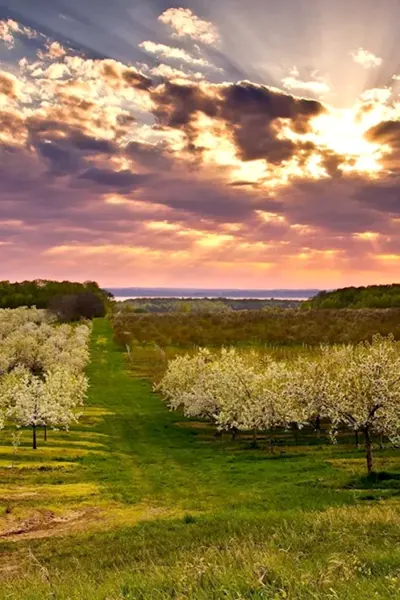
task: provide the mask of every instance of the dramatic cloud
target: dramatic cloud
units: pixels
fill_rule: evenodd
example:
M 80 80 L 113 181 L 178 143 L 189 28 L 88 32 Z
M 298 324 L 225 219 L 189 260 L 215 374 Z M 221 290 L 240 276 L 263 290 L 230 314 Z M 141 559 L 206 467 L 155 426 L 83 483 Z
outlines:
M 285 136 L 281 127 L 282 121 L 295 132 L 305 135 L 310 129 L 309 120 L 324 112 L 323 106 L 317 102 L 297 98 L 266 87 L 253 84 L 249 82 L 241 82 L 237 84 L 209 85 L 178 85 L 171 82 L 157 87 L 152 96 L 156 107 L 154 113 L 158 122 L 163 126 L 182 129 L 186 133 L 188 144 L 187 149 L 200 155 L 216 149 L 216 162 L 218 162 L 218 145 L 225 139 L 225 152 L 229 152 L 228 146 L 233 144 L 233 154 L 242 161 L 253 161 L 262 160 L 274 165 L 278 165 L 292 158 L 299 144 Z M 207 141 L 203 139 L 206 128 L 211 144 L 207 149 Z M 304 148 L 305 152 L 314 146 L 309 142 Z
M 215 25 L 210 22 L 202 20 L 193 13 L 190 9 L 180 8 L 170 8 L 163 13 L 159 18 L 160 21 L 170 26 L 174 31 L 173 37 L 182 38 L 187 37 L 199 42 L 210 45 L 217 43 L 220 39 L 218 30 Z
M 151 39 L 138 44 L 136 57 L 128 64 L 122 51 L 111 56 L 80 49 L 63 37 L 56 39 L 13 20 L 0 21 L 0 41 L 6 57 L 0 69 L 0 257 L 6 278 L 45 277 L 98 278 L 102 284 L 175 285 L 182 283 L 195 286 L 310 287 L 386 281 L 396 276 L 400 249 L 400 114 L 395 77 L 387 87 L 377 80 L 359 90 L 352 105 L 331 105 L 335 97 L 334 76 L 329 70 L 303 64 L 290 70 L 293 59 L 275 68 L 282 90 L 271 80 L 263 84 L 254 61 L 253 77 L 240 80 L 230 66 L 233 61 L 215 23 L 200 19 L 189 8 L 172 8 L 161 14 L 160 21 L 171 29 L 174 45 Z M 367 68 L 379 68 L 381 59 L 360 48 L 352 58 Z
M 375 68 L 379 67 L 382 63 L 382 59 L 378 57 L 371 52 L 360 47 L 356 50 L 350 53 L 354 61 L 362 66 L 366 69 Z

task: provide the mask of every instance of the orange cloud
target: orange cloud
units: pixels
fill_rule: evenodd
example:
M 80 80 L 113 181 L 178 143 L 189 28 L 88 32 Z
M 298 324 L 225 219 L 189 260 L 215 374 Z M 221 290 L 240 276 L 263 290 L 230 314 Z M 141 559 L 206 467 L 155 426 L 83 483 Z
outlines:
M 59 42 L 55 41 L 51 42 L 49 41 L 46 45 L 45 50 L 39 50 L 38 55 L 41 59 L 59 59 L 63 57 L 67 54 L 67 51 Z

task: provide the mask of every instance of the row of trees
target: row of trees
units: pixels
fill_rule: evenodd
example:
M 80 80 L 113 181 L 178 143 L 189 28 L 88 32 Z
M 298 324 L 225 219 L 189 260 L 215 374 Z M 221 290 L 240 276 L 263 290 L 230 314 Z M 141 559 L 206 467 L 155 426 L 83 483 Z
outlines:
M 138 313 L 177 313 L 203 314 L 226 313 L 226 312 L 248 310 L 260 310 L 274 308 L 297 308 L 301 305 L 301 301 L 291 300 L 224 298 L 174 298 L 138 298 L 134 300 L 126 300 L 118 303 L 115 307 L 116 312 L 128 311 Z
M 302 308 L 333 309 L 340 309 L 349 308 L 353 309 L 368 308 L 375 308 L 379 309 L 390 308 L 400 308 L 400 284 L 394 284 L 390 285 L 374 285 L 363 287 L 349 287 L 336 290 L 330 292 L 322 291 L 310 300 L 302 304 Z
M 364 434 L 368 473 L 373 471 L 371 434 L 385 435 L 395 443 L 400 443 L 400 344 L 391 336 L 384 338 L 378 335 L 372 341 L 353 345 L 322 347 L 318 353 L 308 356 L 304 355 L 290 362 L 274 360 L 270 357 L 256 353 L 245 353 L 233 348 L 214 353 L 206 349 L 199 350 L 196 354 L 180 356 L 169 363 L 167 370 L 157 389 L 161 391 L 172 410 L 183 409 L 185 416 L 206 418 L 214 422 L 220 431 L 270 431 L 278 428 L 303 427 L 310 424 L 318 431 L 322 420 L 329 420 L 331 437 L 335 439 L 339 428 L 344 427 Z
M 84 370 L 89 360 L 88 344 L 90 333 L 90 326 L 86 324 L 74 326 L 66 324 L 58 325 L 46 311 L 33 308 L 19 308 L 14 310 L 6 309 L 0 310 L 0 428 L 7 424 L 14 424 L 18 427 L 32 427 L 32 448 L 37 449 L 37 427 L 43 427 L 46 440 L 48 427 L 68 429 L 69 425 L 78 419 L 78 407 L 82 405 L 86 394 L 88 385 Z
M 394 334 L 396 339 L 400 339 L 400 309 L 382 310 L 312 310 L 304 311 L 293 309 L 272 309 L 259 311 L 237 311 L 208 314 L 195 313 L 137 314 L 126 311 L 118 311 L 112 316 L 115 341 L 124 345 L 132 343 L 155 343 L 162 347 L 171 346 L 191 347 L 196 346 L 225 346 L 239 344 L 251 345 L 268 344 L 288 345 L 303 344 L 312 345 L 342 343 L 357 343 L 371 338 L 373 333 L 384 335 Z

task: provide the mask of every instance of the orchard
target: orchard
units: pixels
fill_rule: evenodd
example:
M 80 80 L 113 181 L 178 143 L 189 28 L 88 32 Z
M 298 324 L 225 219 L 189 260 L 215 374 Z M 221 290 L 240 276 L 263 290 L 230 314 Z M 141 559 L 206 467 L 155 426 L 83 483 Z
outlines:
M 364 436 L 368 473 L 373 472 L 372 435 L 385 436 L 393 443 L 400 441 L 400 345 L 392 336 L 384 337 L 377 335 L 369 342 L 364 342 L 356 345 L 324 346 L 311 356 L 306 354 L 290 361 L 278 361 L 254 351 L 247 353 L 234 348 L 221 350 L 214 354 L 204 348 L 193 355 L 180 356 L 171 361 L 161 383 L 157 386 L 173 411 L 182 408 L 186 417 L 199 417 L 211 420 L 220 431 L 251 431 L 255 433 L 283 428 L 312 426 L 319 436 L 321 420 L 329 423 L 330 436 L 334 442 L 340 428 L 346 428 Z

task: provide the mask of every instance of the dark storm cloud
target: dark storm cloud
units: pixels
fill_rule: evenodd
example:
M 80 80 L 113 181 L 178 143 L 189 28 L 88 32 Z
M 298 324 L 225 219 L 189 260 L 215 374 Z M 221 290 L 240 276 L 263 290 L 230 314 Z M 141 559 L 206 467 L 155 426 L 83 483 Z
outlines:
M 296 145 L 289 140 L 280 140 L 277 136 L 278 131 L 274 129 L 277 119 L 288 119 L 297 133 L 304 133 L 308 131 L 308 120 L 322 113 L 324 109 L 320 103 L 315 101 L 295 98 L 289 95 L 272 90 L 264 86 L 255 85 L 249 82 L 243 82 L 238 84 L 224 87 L 221 94 L 222 98 L 220 113 L 221 117 L 230 124 L 233 128 L 242 160 L 264 159 L 276 164 L 288 159 L 295 153 Z
M 50 161 L 53 172 L 59 174 L 76 173 L 87 166 L 86 159 L 93 155 L 103 154 L 108 155 L 116 154 L 118 151 L 115 145 L 108 140 L 94 138 L 84 133 L 80 129 L 68 127 L 65 123 L 61 129 L 65 137 L 59 137 L 60 129 L 59 124 L 55 122 L 42 122 L 40 130 L 35 127 L 31 128 L 29 141 L 31 147 L 36 149 L 42 157 Z
M 73 146 L 80 150 L 90 152 L 100 153 L 111 154 L 117 153 L 117 149 L 116 145 L 108 140 L 101 139 L 95 138 L 85 134 L 81 131 L 77 130 L 71 130 L 69 137 L 69 143 Z
M 191 85 L 180 85 L 175 83 L 167 82 L 154 90 L 152 96 L 156 106 L 153 112 L 158 123 L 164 126 L 180 128 L 184 128 L 190 124 L 195 113 L 199 111 L 210 117 L 214 117 L 218 116 L 219 110 L 219 104 L 217 99 L 213 97 L 207 96 L 199 86 Z
M 33 123 L 28 121 L 27 126 L 27 131 L 29 135 L 29 144 L 32 149 L 36 149 L 40 156 L 47 160 L 53 174 L 60 175 L 71 173 L 77 173 L 81 170 L 88 167 L 86 159 L 98 154 L 109 155 L 118 153 L 117 146 L 108 140 L 100 139 L 95 138 L 86 134 L 79 129 L 68 126 L 68 124 L 55 121 L 43 120 L 38 123 L 37 121 Z M 60 137 L 60 132 L 64 135 Z
M 294 155 L 298 145 L 290 140 L 279 139 L 279 119 L 289 120 L 295 133 L 305 134 L 309 129 L 309 120 L 325 111 L 323 105 L 316 101 L 299 98 L 248 82 L 206 87 L 199 85 L 180 85 L 169 82 L 155 89 L 153 99 L 156 104 L 154 115 L 160 125 L 184 129 L 190 142 L 193 137 L 196 126 L 193 121 L 196 113 L 200 112 L 209 117 L 221 119 L 226 122 L 233 134 L 240 158 L 245 161 L 263 159 L 274 164 L 278 164 Z M 195 150 L 189 143 L 189 149 Z
M 64 148 L 59 144 L 47 142 L 37 142 L 36 147 L 41 156 L 50 161 L 54 173 L 59 175 L 70 173 L 78 170 L 82 165 L 79 154 L 69 149 Z
M 92 167 L 79 175 L 79 178 L 89 180 L 101 186 L 118 190 L 132 189 L 143 185 L 150 181 L 154 177 L 148 174 L 138 174 L 134 173 L 129 170 L 116 171 L 109 169 L 103 169 Z

